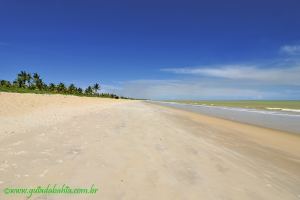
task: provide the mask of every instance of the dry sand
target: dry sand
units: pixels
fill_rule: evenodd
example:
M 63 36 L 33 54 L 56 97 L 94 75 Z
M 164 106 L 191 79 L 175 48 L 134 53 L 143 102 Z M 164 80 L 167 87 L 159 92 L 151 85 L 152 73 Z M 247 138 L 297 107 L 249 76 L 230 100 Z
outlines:
M 300 199 L 300 140 L 299 136 L 233 122 L 138 101 L 89 98 L 55 95 L 47 95 L 0 93 L 0 199 L 27 199 L 22 195 L 4 195 L 2 190 L 7 187 L 27 187 L 46 186 L 50 184 L 67 185 L 74 187 L 89 188 L 93 183 L 100 190 L 94 195 L 50 195 L 34 194 L 31 199 L 152 199 L 214 199 L 218 200 L 265 199 L 275 200 L 290 199 Z

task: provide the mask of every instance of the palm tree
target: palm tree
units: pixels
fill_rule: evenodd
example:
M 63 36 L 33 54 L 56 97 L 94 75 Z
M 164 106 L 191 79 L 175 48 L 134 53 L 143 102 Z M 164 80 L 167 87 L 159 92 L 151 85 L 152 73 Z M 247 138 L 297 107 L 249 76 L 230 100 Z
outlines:
M 45 84 L 38 73 L 34 73 L 32 76 L 30 73 L 26 73 L 25 71 L 21 71 L 21 72 L 17 74 L 17 78 L 12 83 L 8 81 L 4 80 L 0 80 L 0 87 L 3 88 L 25 88 L 26 92 L 28 90 L 33 90 L 35 89 L 48 92 L 52 92 L 66 94 L 74 94 L 99 97 L 121 98 L 127 98 L 125 97 L 120 97 L 114 94 L 106 93 L 97 93 L 100 89 L 100 85 L 97 83 L 91 86 L 88 86 L 84 91 L 83 89 L 79 87 L 77 88 L 73 83 L 71 84 L 67 87 L 64 83 L 60 83 L 57 85 L 53 83 L 48 84 L 50 85 Z
M 85 91 L 85 94 L 88 95 L 92 95 L 93 94 L 93 90 L 91 86 L 88 86 Z
M 33 77 L 34 81 L 36 81 L 40 79 L 40 78 L 39 74 L 35 73 L 34 72 Z
M 12 86 L 15 87 L 15 88 L 20 87 L 19 83 L 16 79 L 14 82 L 13 80 Z
M 66 87 L 64 83 L 59 83 L 57 87 L 57 91 L 60 93 L 65 93 L 66 91 Z
M 16 81 L 18 85 L 18 87 L 21 87 L 19 88 L 24 87 L 25 87 L 25 86 L 27 79 L 27 73 L 25 71 L 21 71 L 18 75 L 17 73 L 17 77 Z
M 32 77 L 30 73 L 27 73 L 26 76 L 26 80 L 29 88 L 30 86 L 31 88 L 31 83 Z
M 40 90 L 42 90 L 44 85 L 43 81 L 42 80 L 38 74 L 36 73 L 34 73 L 33 76 L 33 80 L 35 87 L 39 89 Z
M 11 85 L 11 83 L 9 81 L 5 80 L 1 80 L 0 82 L 0 86 L 3 87 L 10 87 Z
M 78 87 L 80 88 L 77 88 L 77 92 L 78 94 L 82 94 L 83 92 L 82 88 Z
M 49 91 L 54 92 L 56 91 L 56 85 L 54 83 L 50 83 L 48 89 L 49 87 Z
M 11 87 L 12 85 L 10 81 L 6 81 L 6 87 Z
M 93 88 L 95 95 L 97 92 L 100 88 L 99 84 L 97 83 L 94 84 L 92 90 Z
M 42 83 L 42 90 L 48 90 L 48 85 L 46 83 Z
M 72 83 L 72 85 L 71 83 L 69 87 L 68 88 L 68 93 L 73 94 L 75 94 L 77 90 L 76 86 Z

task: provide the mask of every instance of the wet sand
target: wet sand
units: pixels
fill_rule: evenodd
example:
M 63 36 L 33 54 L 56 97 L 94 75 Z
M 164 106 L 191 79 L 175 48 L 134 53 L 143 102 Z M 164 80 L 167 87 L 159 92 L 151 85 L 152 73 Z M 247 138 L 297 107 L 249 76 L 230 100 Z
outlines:
M 84 188 L 94 184 L 99 190 L 96 195 L 33 195 L 30 199 L 237 199 L 300 199 L 300 136 L 215 118 L 189 112 L 138 101 L 86 98 L 56 95 L 12 94 L 0 93 L 0 188 L 12 187 L 35 187 L 39 185 L 58 184 Z M 27 199 L 22 195 L 6 196 L 1 191 L 0 199 Z

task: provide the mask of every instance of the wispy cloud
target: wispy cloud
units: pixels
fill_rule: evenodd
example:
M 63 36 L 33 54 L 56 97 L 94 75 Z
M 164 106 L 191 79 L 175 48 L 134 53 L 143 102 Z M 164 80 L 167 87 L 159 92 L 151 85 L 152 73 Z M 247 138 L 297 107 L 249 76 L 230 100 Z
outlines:
M 300 65 L 291 67 L 287 66 L 284 68 L 263 68 L 255 66 L 235 65 L 225 65 L 223 66 L 211 66 L 209 67 L 205 66 L 190 68 L 170 68 L 162 69 L 162 71 L 180 74 L 200 75 L 200 76 L 220 78 L 238 80 L 242 81 L 249 80 L 265 82 L 269 82 L 275 84 L 283 84 L 300 85 Z
M 300 45 L 285 45 L 280 48 L 280 52 L 290 55 L 300 55 Z
M 101 92 L 104 93 L 116 93 L 120 90 L 123 89 L 119 86 L 106 84 L 101 84 Z
M 196 80 L 137 80 L 124 82 L 123 85 L 116 90 L 110 91 L 120 95 L 134 97 L 138 98 L 157 99 L 276 99 L 281 98 L 283 94 L 291 96 L 291 91 L 285 90 L 272 90 L 272 88 L 267 88 L 259 87 L 259 84 L 252 84 L 245 83 L 237 86 L 235 81 L 216 81 L 208 79 L 204 79 L 200 80 L 194 79 Z
M 245 64 L 221 65 L 223 64 L 215 65 L 188 67 L 166 68 L 161 69 L 162 73 L 177 74 L 176 79 L 148 80 L 136 80 L 126 81 L 119 85 L 111 91 L 120 95 L 140 98 L 159 99 L 300 99 L 300 63 L 297 57 L 291 56 L 292 57 L 275 58 L 269 63 L 264 63 L 260 62 L 251 65 Z M 300 47 L 294 46 L 285 46 L 280 49 L 290 55 L 295 55 Z

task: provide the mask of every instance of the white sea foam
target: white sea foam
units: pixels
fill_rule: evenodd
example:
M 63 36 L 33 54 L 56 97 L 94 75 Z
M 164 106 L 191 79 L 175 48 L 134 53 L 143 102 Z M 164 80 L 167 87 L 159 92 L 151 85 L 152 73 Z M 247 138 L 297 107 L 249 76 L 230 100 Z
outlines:
M 299 112 L 300 114 L 300 110 L 294 109 L 276 108 L 265 108 L 269 110 L 262 110 L 246 108 L 231 107 L 219 106 L 203 105 L 195 104 L 191 104 L 174 102 L 170 102 L 156 101 L 157 102 L 168 104 L 173 104 L 189 106 L 194 106 L 206 108 L 217 109 L 229 110 L 234 111 L 243 112 L 258 113 L 268 115 L 287 116 L 296 117 L 300 117 Z M 295 114 L 292 113 L 293 111 Z M 291 113 L 287 113 L 288 112 L 289 112 Z
M 300 109 L 295 109 L 281 108 L 274 108 L 266 107 L 266 109 L 271 110 L 287 111 L 290 112 L 300 112 Z

